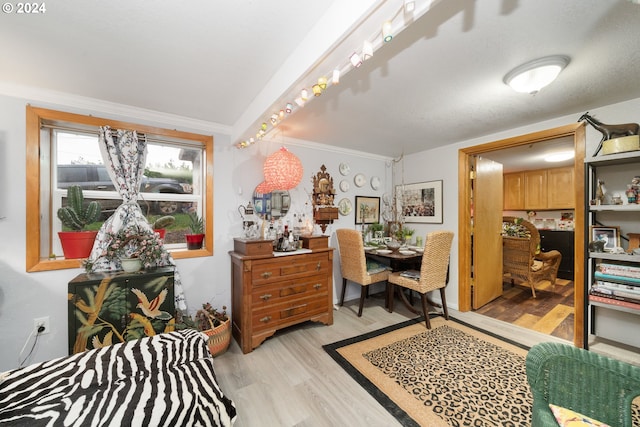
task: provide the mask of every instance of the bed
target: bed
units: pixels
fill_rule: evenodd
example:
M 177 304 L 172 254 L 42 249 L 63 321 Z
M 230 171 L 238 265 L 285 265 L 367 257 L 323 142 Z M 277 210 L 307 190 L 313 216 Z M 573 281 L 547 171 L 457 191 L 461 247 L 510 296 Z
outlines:
M 236 418 L 235 404 L 221 391 L 217 383 L 212 359 L 203 334 L 192 329 L 162 334 L 71 355 L 7 372 L 0 377 L 0 425 L 51 426 L 232 426 Z

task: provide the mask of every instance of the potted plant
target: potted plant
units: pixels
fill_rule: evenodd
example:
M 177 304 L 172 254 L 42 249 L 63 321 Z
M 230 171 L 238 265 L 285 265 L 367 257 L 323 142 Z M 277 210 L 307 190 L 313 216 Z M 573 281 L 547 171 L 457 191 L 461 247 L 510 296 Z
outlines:
M 189 228 L 191 232 L 190 234 L 186 234 L 185 236 L 187 244 L 187 249 L 192 250 L 197 249 L 201 249 L 203 245 L 203 241 L 205 236 L 204 231 L 204 223 L 202 218 L 195 212 L 191 212 L 189 215 L 190 221 Z
M 222 311 L 219 311 L 209 303 L 205 303 L 196 313 L 194 319 L 178 310 L 176 314 L 176 323 L 175 328 L 178 330 L 188 328 L 195 329 L 204 333 L 208 338 L 208 343 L 209 350 L 213 357 L 217 356 L 223 353 L 227 350 L 231 340 L 231 333 L 230 320 L 226 313 L 226 306 L 222 306 Z
M 88 231 L 84 228 L 89 224 L 98 220 L 101 212 L 101 205 L 96 201 L 91 201 L 85 206 L 84 202 L 83 191 L 80 186 L 71 186 L 67 188 L 67 205 L 58 209 L 57 215 L 65 228 L 72 230 L 58 232 L 65 258 L 70 259 L 85 258 L 89 256 L 98 231 Z
M 119 261 L 121 266 L 125 271 L 130 272 L 138 271 L 142 268 L 153 268 L 164 265 L 168 265 L 169 261 L 169 254 L 164 248 L 163 242 L 157 233 L 145 232 L 136 227 L 130 227 L 122 230 L 116 233 L 107 232 L 106 236 L 109 240 L 109 245 L 106 249 L 104 256 L 108 259 L 114 262 Z
M 152 225 L 153 230 L 159 234 L 161 239 L 164 239 L 166 231 L 166 227 L 172 225 L 175 221 L 175 217 L 168 215 L 162 216 L 156 219 Z

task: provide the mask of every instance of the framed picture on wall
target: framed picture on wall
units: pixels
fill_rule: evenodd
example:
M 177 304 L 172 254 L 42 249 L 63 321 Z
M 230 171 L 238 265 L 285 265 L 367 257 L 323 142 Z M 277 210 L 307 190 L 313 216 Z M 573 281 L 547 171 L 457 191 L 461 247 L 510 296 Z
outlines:
M 355 196 L 355 224 L 371 224 L 380 222 L 380 197 L 375 197 Z
M 604 252 L 612 252 L 615 248 L 620 246 L 620 226 L 591 226 L 591 241 L 604 241 Z
M 443 181 L 440 180 L 426 182 L 402 185 L 396 186 L 396 199 L 398 204 L 397 208 L 402 214 L 406 223 L 434 223 L 439 224 L 443 223 L 443 198 L 442 191 Z

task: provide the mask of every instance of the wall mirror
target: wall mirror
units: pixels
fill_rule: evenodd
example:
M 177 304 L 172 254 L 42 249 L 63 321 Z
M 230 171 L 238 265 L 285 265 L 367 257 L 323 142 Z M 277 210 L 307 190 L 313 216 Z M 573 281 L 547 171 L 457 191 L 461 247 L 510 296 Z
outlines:
M 254 213 L 264 219 L 269 220 L 274 219 L 278 219 L 286 215 L 290 209 L 291 201 L 289 192 L 285 190 L 275 190 L 269 193 L 261 193 L 256 190 L 253 195 Z

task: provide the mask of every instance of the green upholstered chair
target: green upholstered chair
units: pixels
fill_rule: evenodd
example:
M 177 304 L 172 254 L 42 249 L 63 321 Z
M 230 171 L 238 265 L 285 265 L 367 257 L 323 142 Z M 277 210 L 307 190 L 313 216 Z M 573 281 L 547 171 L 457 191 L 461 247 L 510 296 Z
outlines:
M 532 426 L 558 426 L 548 404 L 552 404 L 566 408 L 615 427 L 632 426 L 632 402 L 635 397 L 640 395 L 640 367 L 633 365 L 565 344 L 547 342 L 534 345 L 526 356 L 526 369 L 527 377 L 533 396 Z

